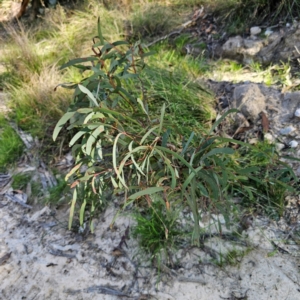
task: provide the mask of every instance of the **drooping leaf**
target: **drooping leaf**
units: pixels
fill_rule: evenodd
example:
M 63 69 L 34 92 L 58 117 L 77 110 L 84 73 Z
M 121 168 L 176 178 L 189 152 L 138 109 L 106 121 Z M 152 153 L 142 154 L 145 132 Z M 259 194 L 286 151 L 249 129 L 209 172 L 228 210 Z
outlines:
M 70 111 L 63 115 L 56 125 L 54 130 L 53 133 L 53 140 L 55 141 L 59 133 L 65 124 L 73 117 L 76 112 L 74 111 Z
M 74 145 L 78 140 L 79 139 L 87 132 L 85 131 L 80 131 L 76 133 L 71 140 L 69 144 L 70 147 Z
M 142 196 L 147 195 L 151 195 L 155 193 L 161 192 L 165 189 L 162 187 L 150 187 L 148 188 L 147 188 L 136 193 L 135 193 L 129 197 L 128 196 L 128 200 L 134 200 Z
M 224 154 L 229 155 L 234 154 L 235 150 L 231 148 L 226 147 L 224 148 L 215 148 L 210 151 L 206 154 L 201 157 L 202 162 L 203 161 L 207 158 L 211 156 L 213 156 L 217 154 Z
M 72 168 L 70 172 L 66 175 L 65 180 L 65 181 L 69 181 L 68 180 L 70 177 L 71 176 L 81 167 L 82 163 L 81 161 L 80 163 L 79 163 Z
M 231 109 L 229 110 L 222 115 L 213 125 L 209 131 L 208 135 L 209 133 L 209 135 L 213 133 L 213 132 L 226 117 L 227 116 L 231 113 L 238 112 L 238 110 L 236 109 Z
M 63 69 L 76 64 L 86 62 L 98 61 L 99 59 L 95 57 L 86 57 L 84 58 L 79 58 L 71 60 L 61 66 L 60 69 Z
M 98 107 L 98 104 L 96 99 L 92 93 L 85 87 L 83 85 L 79 84 L 78 87 L 83 93 L 87 95 L 90 100 L 92 100 L 95 106 Z

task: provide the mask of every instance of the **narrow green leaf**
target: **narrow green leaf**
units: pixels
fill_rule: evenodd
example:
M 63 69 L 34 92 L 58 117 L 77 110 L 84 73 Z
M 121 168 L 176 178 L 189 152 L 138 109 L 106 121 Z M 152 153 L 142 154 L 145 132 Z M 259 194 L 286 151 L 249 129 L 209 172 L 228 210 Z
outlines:
M 67 67 L 72 66 L 78 63 L 89 62 L 93 61 L 97 61 L 100 60 L 96 57 L 87 57 L 83 58 L 79 58 L 71 60 L 61 66 L 60 69 L 63 69 Z
M 116 46 L 123 45 L 131 45 L 126 41 L 115 41 L 117 42 L 113 42 L 112 45 Z
M 78 84 L 77 83 L 73 84 L 75 83 L 60 83 L 62 84 L 58 84 L 54 89 L 55 92 L 58 86 L 59 88 L 60 86 L 67 89 L 74 89 L 76 88 Z
M 89 136 L 89 138 L 87 140 L 86 144 L 86 148 L 85 152 L 87 155 L 91 155 L 92 149 L 94 144 L 96 140 L 96 136 L 93 134 L 95 131 Z
M 58 135 L 62 128 L 66 123 L 68 121 L 73 117 L 76 112 L 74 111 L 70 111 L 72 112 L 67 112 L 67 113 L 63 115 L 56 125 L 53 133 L 53 140 L 55 141 Z
M 147 131 L 147 132 L 143 137 L 140 142 L 141 146 L 142 145 L 149 135 L 160 126 L 158 125 L 151 128 L 151 129 Z M 156 134 L 155 135 L 156 137 Z
M 133 153 L 135 153 L 142 150 L 147 150 L 150 148 L 147 146 L 139 146 L 137 147 L 128 153 L 126 155 L 122 160 L 119 166 L 119 171 L 120 173 L 123 172 L 123 169 L 126 162 L 131 156 L 132 158 Z
M 198 182 L 197 185 L 202 195 L 209 198 L 209 194 L 207 190 L 204 185 L 200 182 Z
M 138 104 L 139 104 L 146 115 L 148 115 L 148 113 L 145 108 L 144 105 L 143 101 L 139 98 L 137 98 L 137 100 Z
M 147 188 L 143 190 L 136 193 L 135 193 L 129 197 L 128 196 L 128 200 L 134 200 L 142 196 L 146 195 L 150 195 L 156 193 L 161 192 L 165 189 L 162 187 L 151 187 Z
M 219 154 L 225 154 L 229 155 L 234 154 L 235 150 L 231 148 L 225 147 L 223 148 L 215 148 L 208 152 L 207 154 L 203 155 L 204 156 L 200 159 L 203 161 L 207 158 L 214 155 Z
M 160 136 L 162 129 L 164 117 L 165 111 L 165 103 L 164 103 L 161 109 L 160 123 L 159 126 L 158 136 Z
M 173 190 L 176 186 L 176 174 L 173 167 L 171 165 L 168 159 L 166 158 L 164 158 L 164 162 L 166 163 L 168 168 L 171 173 L 171 178 L 172 178 L 171 183 L 171 187 Z
M 73 219 L 75 207 L 76 202 L 77 198 L 77 189 L 75 188 L 73 192 L 73 196 L 71 204 L 69 218 L 69 222 L 68 227 L 70 231 L 72 227 L 72 225 Z
M 82 226 L 84 221 L 84 216 L 86 204 L 86 200 L 85 199 L 81 206 L 80 211 L 80 219 L 79 217 L 80 222 L 80 226 Z
M 92 93 L 85 87 L 84 86 L 79 84 L 78 86 L 81 91 L 89 97 L 89 99 L 91 99 L 95 105 L 97 108 L 98 106 L 98 104 L 96 99 Z
M 113 177 L 114 176 L 109 177 L 111 178 L 111 182 L 112 182 L 114 188 L 117 189 L 118 187 L 118 185 Z
M 192 132 L 187 142 L 184 146 L 183 151 L 182 149 L 181 155 L 184 155 L 188 147 L 194 136 L 194 132 Z
M 255 172 L 259 170 L 261 168 L 253 166 L 252 167 L 244 168 L 245 169 L 236 170 L 236 172 L 242 175 L 247 175 L 247 174 Z
M 93 112 L 95 110 L 92 108 L 81 108 L 76 111 L 81 114 L 85 114 Z
M 72 174 L 73 174 L 81 167 L 82 163 L 81 161 L 80 163 L 79 163 L 73 167 L 67 175 L 66 174 L 65 181 L 69 181 L 68 180 Z
M 254 199 L 254 197 L 250 187 L 246 186 L 243 186 L 243 188 L 248 194 L 249 199 L 252 200 Z
M 226 117 L 228 115 L 231 113 L 238 112 L 238 110 L 236 109 L 231 109 L 226 112 L 214 123 L 209 132 L 209 134 L 213 134 L 212 133 L 214 130 Z
M 146 176 L 143 171 L 137 163 L 135 159 L 133 154 L 132 153 L 132 145 L 134 141 L 132 141 L 129 145 L 129 147 L 128 147 L 131 153 L 131 159 L 135 166 L 138 171 L 144 176 Z
M 87 70 L 91 70 L 91 66 L 87 66 L 79 64 L 76 64 L 72 66 L 81 70 L 83 70 L 83 72 Z
M 119 138 L 120 138 L 123 133 L 119 133 L 116 137 L 114 141 L 112 153 L 113 165 L 113 167 L 117 176 L 122 184 L 127 190 L 128 188 L 123 178 L 120 173 L 122 172 L 121 164 L 118 171 L 117 164 L 117 143 Z
M 201 166 L 199 167 L 198 168 L 194 170 L 195 171 L 189 174 L 189 175 L 184 182 L 182 186 L 182 191 L 184 192 L 190 183 L 197 174 L 203 167 Z
M 202 170 L 198 172 L 197 177 L 202 179 L 206 185 L 208 185 L 210 188 L 211 193 L 210 194 L 212 199 L 218 199 L 220 195 L 219 194 L 219 189 L 217 184 L 214 179 L 208 173 L 203 170 Z
M 110 74 L 119 64 L 119 61 L 117 60 L 111 60 L 111 64 L 110 65 L 109 70 Z
M 75 142 L 83 136 L 86 132 L 87 131 L 80 131 L 76 133 L 71 140 L 69 144 L 69 147 L 73 146 Z
M 171 130 L 169 129 L 167 129 L 166 133 L 165 131 L 162 137 L 162 147 L 166 147 L 167 145 L 168 140 Z
M 101 29 L 100 16 L 98 19 L 98 36 L 100 40 L 101 43 L 104 44 L 104 40 Z

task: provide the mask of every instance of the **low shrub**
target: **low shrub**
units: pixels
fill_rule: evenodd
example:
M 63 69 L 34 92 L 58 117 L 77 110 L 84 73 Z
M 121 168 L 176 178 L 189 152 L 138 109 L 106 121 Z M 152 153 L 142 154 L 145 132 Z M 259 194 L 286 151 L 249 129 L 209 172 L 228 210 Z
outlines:
M 98 28 L 98 35 L 94 40 L 93 50 L 94 55 L 69 61 L 62 68 L 73 66 L 82 70 L 87 75 L 81 82 L 62 86 L 75 89 L 73 103 L 55 127 L 53 138 L 56 139 L 62 128 L 68 123 L 67 130 L 74 132 L 70 144 L 75 160 L 75 165 L 66 177 L 73 191 L 69 223 L 70 229 L 75 214 L 81 225 L 88 220 L 93 231 L 92 220 L 98 208 L 102 208 L 107 201 L 107 194 L 112 188 L 115 194 L 124 194 L 124 208 L 144 198 L 149 202 L 150 214 L 154 213 L 152 197 L 162 199 L 166 212 L 175 208 L 174 203 L 180 201 L 182 205 L 188 206 L 193 216 L 194 224 L 191 243 L 199 245 L 200 229 L 199 224 L 200 216 L 199 211 L 219 212 L 223 215 L 229 227 L 231 212 L 237 208 L 231 198 L 234 194 L 252 198 L 261 192 L 269 198 L 272 184 L 293 190 L 292 186 L 296 177 L 288 165 L 281 163 L 278 156 L 266 156 L 262 160 L 257 159 L 257 166 L 252 166 L 247 157 L 254 157 L 262 151 L 248 144 L 215 135 L 214 131 L 228 114 L 238 111 L 230 109 L 209 128 L 203 127 L 202 132 L 196 132 L 187 124 L 182 124 L 186 130 L 179 130 L 180 126 L 174 118 L 173 111 L 167 109 L 167 103 L 163 101 L 159 103 L 160 109 L 149 101 L 147 86 L 139 73 L 142 69 L 146 72 L 144 59 L 151 54 L 145 50 L 139 42 L 131 45 L 124 41 L 108 42 L 102 35 L 99 21 Z M 230 144 L 240 144 L 240 151 L 246 149 L 246 154 L 233 149 Z M 133 89 L 126 89 L 128 81 L 134 81 Z M 143 218 L 139 218 L 140 226 L 144 226 Z M 172 106 L 172 94 L 169 100 Z M 271 170 L 267 176 L 264 172 Z M 162 239 L 169 238 L 165 234 Z M 161 248 L 156 244 L 155 249 Z

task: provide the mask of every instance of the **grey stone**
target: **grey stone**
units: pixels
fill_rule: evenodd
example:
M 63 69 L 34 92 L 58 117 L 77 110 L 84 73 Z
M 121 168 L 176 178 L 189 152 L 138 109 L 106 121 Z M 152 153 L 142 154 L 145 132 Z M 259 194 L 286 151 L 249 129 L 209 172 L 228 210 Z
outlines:
M 282 143 L 276 143 L 275 146 L 277 151 L 280 151 L 285 148 L 285 145 Z
M 273 143 L 275 139 L 273 135 L 269 133 L 267 133 L 264 135 L 264 139 L 272 143 L 272 141 Z
M 260 34 L 262 30 L 261 29 L 260 27 L 256 26 L 252 27 L 250 29 L 250 34 L 254 36 Z
M 297 148 L 298 146 L 298 142 L 294 140 L 293 140 L 289 142 L 289 146 L 292 148 Z
M 243 55 L 241 53 L 241 49 L 243 49 L 244 45 L 244 40 L 241 36 L 238 36 L 230 38 L 223 44 L 222 48 L 222 52 L 223 56 L 230 58 L 232 58 L 238 60 L 238 59 L 243 57 Z
M 265 97 L 262 93 L 259 87 L 255 84 L 245 84 L 236 87 L 234 91 L 233 99 L 233 107 L 239 109 L 246 118 L 252 121 L 256 120 L 261 112 L 266 109 Z
M 293 132 L 295 129 L 293 126 L 289 126 L 284 128 L 283 127 L 280 131 L 280 134 L 285 135 L 287 135 Z

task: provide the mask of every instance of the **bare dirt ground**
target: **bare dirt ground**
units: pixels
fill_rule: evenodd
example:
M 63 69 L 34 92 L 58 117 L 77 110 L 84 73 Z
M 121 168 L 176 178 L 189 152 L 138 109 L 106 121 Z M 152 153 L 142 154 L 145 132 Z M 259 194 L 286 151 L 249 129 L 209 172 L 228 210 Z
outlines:
M 299 269 L 300 265 L 299 248 L 295 244 L 288 246 L 282 243 L 287 236 L 276 224 L 264 219 L 256 219 L 253 227 L 244 232 L 244 242 L 234 242 L 216 237 L 208 238 L 203 249 L 187 247 L 178 251 L 174 257 L 177 267 L 173 269 L 162 265 L 160 272 L 150 262 L 150 258 L 139 252 L 135 240 L 126 239 L 127 246 L 120 244 L 126 235 L 126 229 L 132 225 L 132 220 L 127 215 L 118 218 L 112 231 L 109 226 L 116 211 L 115 207 L 109 207 L 97 221 L 95 233 L 86 235 L 73 232 L 67 230 L 67 208 L 58 211 L 45 207 L 40 210 L 29 210 L 7 199 L 1 198 L 0 206 L 0 299 L 142 299 L 268 299 L 300 299 L 300 280 Z M 210 262 L 214 253 L 224 253 L 232 247 L 237 250 L 244 248 L 250 249 L 249 253 L 239 258 L 235 266 L 225 265 L 220 267 Z

